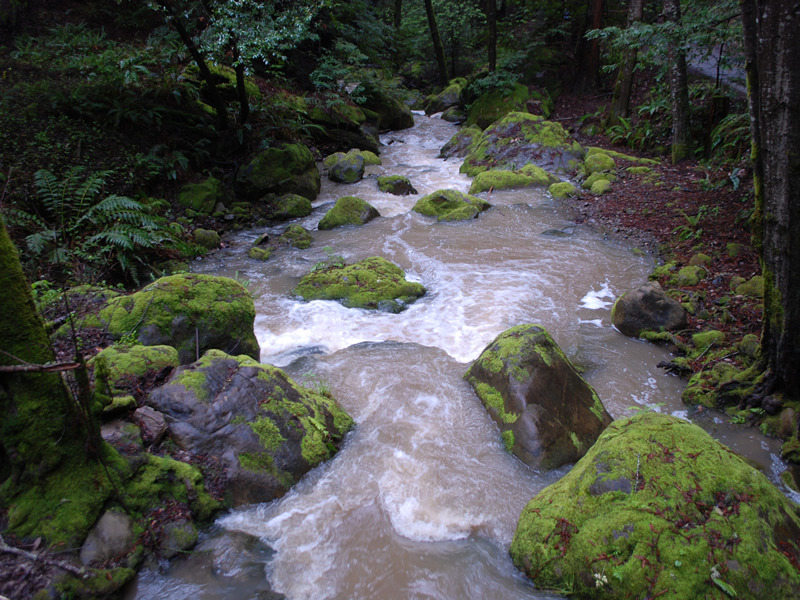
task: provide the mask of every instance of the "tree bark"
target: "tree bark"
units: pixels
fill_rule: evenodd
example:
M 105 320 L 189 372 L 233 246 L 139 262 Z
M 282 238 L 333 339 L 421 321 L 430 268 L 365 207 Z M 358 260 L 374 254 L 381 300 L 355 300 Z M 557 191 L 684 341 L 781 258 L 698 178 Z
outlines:
M 673 29 L 669 45 L 669 58 L 670 66 L 669 70 L 672 120 L 672 137 L 671 156 L 673 164 L 692 157 L 694 154 L 691 142 L 689 120 L 688 79 L 686 56 L 677 32 L 681 23 L 680 0 L 664 0 L 664 10 L 667 20 L 672 23 Z
M 747 60 L 747 72 L 753 146 L 754 183 L 756 202 L 754 237 L 761 256 L 765 287 L 762 341 L 762 357 L 776 387 L 792 398 L 800 397 L 800 252 L 800 42 L 800 8 L 795 0 L 741 0 Z
M 630 118 L 630 103 L 635 70 L 638 57 L 638 49 L 631 48 L 626 51 L 615 83 L 609 115 L 605 126 L 615 125 L 621 117 Z M 627 26 L 631 27 L 634 23 L 641 21 L 643 17 L 643 0 L 631 0 L 628 7 Z
M 441 84 L 446 86 L 449 82 L 446 59 L 444 49 L 432 5 L 432 0 L 424 0 L 425 7 L 430 31 L 434 48 L 434 52 L 439 71 Z
M 488 29 L 488 59 L 489 71 L 493 73 L 496 69 L 497 49 L 497 13 L 496 0 L 486 0 L 486 13 Z
M 217 120 L 217 130 L 222 131 L 228 130 L 227 111 L 226 106 L 218 91 L 212 75 L 201 51 L 194 42 L 191 36 L 184 26 L 175 8 L 169 0 L 159 0 L 159 4 L 167 13 L 176 31 L 198 67 L 201 77 L 205 83 L 209 99 L 216 112 Z
M 575 81 L 575 90 L 580 93 L 595 90 L 599 87 L 600 59 L 600 51 L 598 39 L 586 40 L 584 36 L 589 29 L 598 29 L 602 26 L 603 0 L 589 0 L 587 17 L 583 30 L 580 34 L 579 69 Z
M 394 0 L 394 8 L 393 23 L 395 31 L 399 30 L 402 24 L 402 0 Z
M 55 468 L 66 458 L 83 448 L 82 438 L 70 396 L 58 372 L 1 372 L 0 377 L 0 484 L 9 477 L 13 487 L 34 480 Z M 54 355 L 42 321 L 36 310 L 30 287 L 24 276 L 16 249 L 10 239 L 2 219 L 0 219 L 0 288 L 4 292 L 0 296 L 0 348 L 0 366 L 43 365 L 54 362 Z

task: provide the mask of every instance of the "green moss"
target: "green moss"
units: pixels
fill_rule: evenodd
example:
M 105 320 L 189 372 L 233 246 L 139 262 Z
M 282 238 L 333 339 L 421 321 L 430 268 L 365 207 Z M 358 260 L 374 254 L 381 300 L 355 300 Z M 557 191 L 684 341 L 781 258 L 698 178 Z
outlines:
M 516 422 L 520 415 L 515 413 L 506 411 L 504 400 L 500 392 L 491 386 L 482 382 L 473 382 L 476 393 L 486 407 L 494 411 L 503 422 L 510 424 Z
M 501 438 L 504 446 L 507 452 L 511 452 L 514 446 L 515 442 L 515 436 L 513 430 L 509 430 L 501 432 Z
M 312 211 L 311 201 L 307 198 L 298 194 L 283 194 L 275 199 L 272 206 L 271 215 L 273 219 L 284 220 L 304 217 L 310 215 Z
M 482 129 L 487 127 L 510 112 L 524 110 L 529 94 L 527 87 L 518 83 L 508 88 L 498 89 L 485 93 L 473 102 L 469 108 L 467 120 L 467 125 L 476 125 Z
M 594 181 L 590 187 L 590 191 L 593 195 L 598 196 L 606 193 L 611 190 L 612 184 L 607 178 L 600 178 Z
M 700 266 L 685 266 L 678 271 L 676 278 L 676 285 L 688 287 L 694 286 L 700 283 L 706 276 L 706 270 Z
M 293 293 L 307 300 L 339 300 L 347 307 L 386 310 L 397 313 L 426 292 L 425 288 L 422 284 L 407 281 L 403 270 L 380 257 L 371 257 L 349 266 L 328 268 L 314 271 L 304 276 Z
M 280 430 L 271 418 L 264 417 L 248 424 L 257 435 L 263 447 L 268 451 L 275 451 L 286 439 L 281 435 Z
M 296 193 L 313 201 L 319 194 L 321 179 L 313 156 L 308 148 L 301 144 L 285 144 L 281 146 L 266 149 L 257 154 L 249 163 L 241 168 L 237 175 L 237 186 L 241 193 L 248 197 L 257 198 L 269 193 Z
M 723 343 L 725 339 L 725 335 L 723 332 L 715 330 L 711 330 L 698 333 L 692 335 L 692 341 L 695 347 L 699 350 L 707 350 L 710 346 Z
M 289 245 L 299 249 L 306 249 L 310 247 L 313 241 L 312 234 L 299 224 L 294 224 L 289 226 L 279 238 L 279 243 Z
M 366 165 L 382 165 L 382 160 L 378 155 L 373 152 L 366 150 L 358 150 L 359 155 L 364 159 Z
M 380 216 L 377 210 L 372 205 L 360 198 L 353 196 L 345 196 L 337 200 L 333 208 L 328 211 L 319 222 L 318 227 L 321 230 L 327 230 L 346 225 L 362 225 Z
M 553 182 L 554 177 L 545 172 L 542 168 L 535 165 L 526 165 L 524 169 L 519 171 L 493 170 L 485 171 L 478 174 L 474 179 L 469 190 L 470 195 L 493 189 L 499 190 L 535 186 L 546 186 Z
M 487 202 L 475 196 L 464 194 L 455 190 L 439 190 L 418 200 L 412 210 L 424 215 L 437 217 L 438 221 L 455 221 L 473 217 L 492 206 Z
M 417 192 L 411 183 L 406 177 L 398 175 L 394 175 L 390 176 L 379 176 L 377 179 L 378 186 L 381 192 L 390 193 L 397 195 L 401 195 L 416 194 Z
M 178 195 L 178 201 L 179 205 L 189 208 L 199 213 L 210 215 L 219 202 L 225 202 L 226 198 L 225 188 L 222 182 L 215 178 L 211 177 L 201 183 L 193 184 L 188 184 L 182 187 Z
M 566 589 L 579 597 L 640 598 L 667 595 L 682 598 L 721 597 L 715 576 L 731 587 L 739 598 L 759 598 L 768 593 L 782 597 L 793 597 L 800 588 L 800 575 L 783 553 L 785 547 L 797 551 L 796 532 L 800 530 L 799 512 L 765 477 L 699 428 L 679 419 L 651 413 L 613 422 L 569 474 L 541 492 L 523 509 L 511 547 L 512 560 L 541 588 Z
M 659 164 L 659 160 L 633 156 L 615 151 L 597 147 L 589 147 L 586 152 L 587 156 L 595 154 L 604 154 L 614 159 L 637 163 L 641 165 L 655 165 Z
M 248 251 L 248 257 L 255 260 L 261 261 L 265 261 L 269 259 L 272 254 L 272 250 L 268 248 L 263 248 L 259 246 L 252 246 Z
M 604 152 L 593 152 L 587 154 L 584 163 L 584 169 L 587 176 L 597 172 L 602 172 L 613 171 L 616 167 L 614 159 Z
M 232 279 L 199 274 L 182 274 L 161 278 L 133 295 L 113 298 L 99 314 L 100 320 L 107 325 L 108 332 L 116 338 L 134 334 L 143 345 L 170 345 L 176 348 L 183 363 L 194 361 L 199 334 L 200 352 L 217 345 L 237 347 L 238 351 L 257 358 L 260 352 L 253 330 L 255 308 L 249 292 L 239 283 Z
M 639 175 L 644 176 L 653 174 L 653 169 L 649 167 L 645 166 L 637 166 L 633 167 L 629 167 L 624 170 L 634 175 Z
M 119 344 L 104 349 L 89 362 L 95 369 L 95 380 L 108 386 L 108 391 L 114 394 L 118 394 L 136 385 L 138 380 L 145 378 L 149 374 L 168 368 L 174 368 L 180 365 L 177 350 L 170 346 L 145 346 L 139 345 L 127 346 Z
M 763 298 L 765 289 L 764 284 L 764 276 L 757 275 L 736 287 L 735 292 L 740 295 L 758 298 Z
M 572 183 L 564 181 L 566 182 L 553 183 L 548 189 L 548 191 L 554 199 L 564 199 L 568 197 L 578 196 L 578 191 Z
M 602 172 L 594 172 L 582 183 L 582 187 L 585 189 L 591 190 L 595 184 L 599 181 L 604 181 L 613 182 L 617 180 L 616 176 L 610 173 Z

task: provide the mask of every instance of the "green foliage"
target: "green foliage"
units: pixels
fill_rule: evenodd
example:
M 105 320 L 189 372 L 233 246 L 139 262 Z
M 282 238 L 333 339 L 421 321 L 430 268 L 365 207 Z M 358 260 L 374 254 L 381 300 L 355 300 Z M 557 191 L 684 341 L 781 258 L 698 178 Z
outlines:
M 72 275 L 80 278 L 82 269 L 101 268 L 111 260 L 116 261 L 122 273 L 137 283 L 140 275 L 139 267 L 145 265 L 141 252 L 173 239 L 164 219 L 152 214 L 142 202 L 118 194 L 103 195 L 104 183 L 112 172 L 104 171 L 86 174 L 84 167 L 74 167 L 60 180 L 50 171 L 38 170 L 34 177 L 39 209 L 36 213 L 15 209 L 9 216 L 10 221 L 31 231 L 25 239 L 32 258 L 44 261 L 52 266 L 66 267 Z

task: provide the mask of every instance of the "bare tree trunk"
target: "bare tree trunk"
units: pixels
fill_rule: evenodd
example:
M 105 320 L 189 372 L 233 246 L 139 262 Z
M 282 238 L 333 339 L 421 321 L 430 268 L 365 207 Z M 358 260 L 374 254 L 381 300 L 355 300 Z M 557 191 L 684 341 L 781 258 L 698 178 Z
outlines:
M 224 131 L 228 129 L 228 124 L 226 110 L 226 106 L 218 91 L 212 75 L 209 69 L 202 53 L 193 40 L 191 36 L 184 26 L 179 16 L 177 11 L 170 0 L 159 0 L 159 5 L 165 9 L 176 31 L 198 67 L 201 77 L 206 84 L 207 92 L 212 105 L 216 112 L 217 120 L 217 130 Z
M 575 91 L 584 92 L 597 89 L 599 85 L 600 59 L 600 51 L 598 39 L 586 40 L 584 36 L 589 29 L 598 29 L 602 26 L 603 0 L 589 0 L 588 11 L 585 28 L 581 33 L 579 56 L 579 69 L 575 81 Z
M 486 0 L 486 13 L 488 29 L 488 57 L 489 71 L 492 72 L 496 70 L 497 46 L 497 13 L 496 0 Z
M 619 117 L 630 118 L 630 104 L 635 71 L 638 55 L 638 48 L 630 48 L 625 53 L 622 64 L 618 73 L 609 114 L 605 126 L 616 125 Z M 643 17 L 643 0 L 631 0 L 628 7 L 627 26 L 631 27 L 634 23 L 641 21 Z
M 747 71 L 753 144 L 754 182 L 756 201 L 755 240 L 760 250 L 765 286 L 762 340 L 762 358 L 775 386 L 790 398 L 800 398 L 800 248 L 800 119 L 800 13 L 796 0 L 741 0 L 747 60 Z
M 440 78 L 442 85 L 447 85 L 449 81 L 446 59 L 442 42 L 432 5 L 432 0 L 424 0 L 425 7 L 430 31 L 434 48 L 434 52 L 438 66 Z
M 672 137 L 671 156 L 673 164 L 677 163 L 694 155 L 690 137 L 689 118 L 688 81 L 686 54 L 675 34 L 670 40 L 669 59 L 670 65 L 669 72 L 672 114 Z M 681 23 L 680 0 L 664 0 L 664 10 L 666 18 L 677 29 Z

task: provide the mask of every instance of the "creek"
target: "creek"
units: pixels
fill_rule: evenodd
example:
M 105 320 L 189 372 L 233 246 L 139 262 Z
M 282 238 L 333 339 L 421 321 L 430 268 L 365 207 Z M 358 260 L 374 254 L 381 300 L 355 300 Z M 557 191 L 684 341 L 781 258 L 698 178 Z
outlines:
M 271 589 L 291 599 L 509 599 L 558 597 L 535 589 L 513 566 L 507 553 L 521 508 L 538 492 L 568 471 L 535 472 L 504 451 L 497 428 L 462 375 L 489 342 L 506 328 L 527 322 L 543 325 L 595 389 L 615 419 L 646 408 L 689 418 L 680 396 L 684 383 L 655 366 L 669 357 L 661 347 L 623 337 L 609 323 L 613 298 L 646 280 L 654 261 L 571 221 L 567 212 L 539 188 L 483 194 L 494 206 L 469 222 L 442 223 L 410 211 L 419 196 L 444 188 L 467 191 L 471 180 L 458 172 L 461 161 L 437 159 L 438 151 L 457 129 L 439 118 L 417 115 L 415 128 L 383 136 L 382 166 L 368 166 L 366 178 L 354 185 L 324 182 L 312 215 L 297 222 L 313 232 L 314 242 L 310 249 L 279 248 L 266 263 L 247 258 L 247 250 L 263 229 L 238 232 L 226 248 L 194 264 L 194 271 L 234 277 L 247 283 L 257 305 L 256 332 L 262 350 L 261 361 L 281 367 L 300 383 L 329 391 L 358 423 L 336 457 L 306 475 L 283 499 L 245 507 L 225 513 L 201 539 L 197 552 L 158 571 L 142 571 L 126 598 L 205 599 L 269 598 Z M 331 255 L 341 255 L 349 263 L 378 254 L 402 267 L 410 278 L 425 285 L 428 293 L 399 315 L 351 309 L 329 301 L 301 302 L 290 294 L 300 277 Z M 779 447 L 753 430 L 731 426 L 724 417 L 707 412 L 691 416 L 720 440 L 759 463 L 775 483 L 781 470 Z M 382 216 L 364 226 L 317 231 L 316 224 L 338 197 L 356 194 L 377 207 Z M 406 175 L 421 195 L 400 197 L 378 191 L 376 175 Z M 270 236 L 280 235 L 286 224 L 268 229 Z

